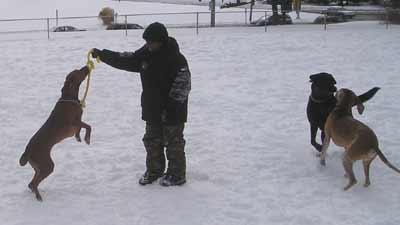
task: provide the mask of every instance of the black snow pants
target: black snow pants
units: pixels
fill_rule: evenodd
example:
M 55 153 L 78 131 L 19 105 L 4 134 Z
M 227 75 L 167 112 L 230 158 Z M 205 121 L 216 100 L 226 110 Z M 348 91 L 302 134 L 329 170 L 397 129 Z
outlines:
M 180 178 L 185 178 L 186 174 L 186 160 L 184 148 L 185 148 L 185 141 L 183 133 L 184 129 L 184 122 L 176 125 L 156 124 L 147 122 L 143 142 L 147 152 L 146 163 L 147 172 L 155 176 L 161 176 L 165 171 L 167 157 L 168 162 L 167 173 Z M 166 149 L 166 158 L 164 153 L 164 147 Z

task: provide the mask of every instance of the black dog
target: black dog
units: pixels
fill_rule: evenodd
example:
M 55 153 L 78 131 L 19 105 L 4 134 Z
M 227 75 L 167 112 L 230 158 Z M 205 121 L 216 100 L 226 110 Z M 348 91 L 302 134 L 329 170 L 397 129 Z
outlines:
M 336 82 L 334 78 L 331 74 L 327 73 L 318 73 L 310 76 L 311 88 L 311 94 L 307 106 L 307 116 L 310 123 L 311 139 L 311 143 L 319 153 L 322 149 L 322 145 L 316 142 L 316 135 L 319 127 L 321 131 L 321 142 L 323 142 L 324 136 L 324 126 L 327 118 L 335 106 L 337 101 L 333 94 L 338 90 L 335 86 Z M 380 88 L 374 87 L 362 95 L 358 96 L 362 103 L 372 98 Z

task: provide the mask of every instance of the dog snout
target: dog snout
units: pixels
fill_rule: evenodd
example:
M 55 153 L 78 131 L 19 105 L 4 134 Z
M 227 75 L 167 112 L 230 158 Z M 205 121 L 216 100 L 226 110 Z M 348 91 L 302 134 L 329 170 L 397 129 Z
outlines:
M 343 98 L 344 93 L 343 92 L 341 88 L 340 90 L 335 93 L 335 97 L 337 100 L 337 102 L 340 102 Z

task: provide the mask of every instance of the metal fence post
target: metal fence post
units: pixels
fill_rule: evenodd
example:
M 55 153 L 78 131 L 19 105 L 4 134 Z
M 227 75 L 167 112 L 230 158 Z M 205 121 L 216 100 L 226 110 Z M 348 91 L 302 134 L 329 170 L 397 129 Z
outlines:
M 253 12 L 253 4 L 250 4 L 250 10 L 249 21 L 251 24 Z
M 125 34 L 126 38 L 128 35 L 127 22 L 127 15 L 125 15 Z
M 245 8 L 245 23 L 247 26 L 247 8 Z
M 267 32 L 267 21 L 268 23 L 267 11 L 265 11 L 265 32 Z
M 58 9 L 56 9 L 56 26 L 58 26 Z
M 210 3 L 211 18 L 211 23 L 210 25 L 211 27 L 215 27 L 215 15 L 216 17 L 215 13 L 216 15 L 215 10 L 215 0 L 210 0 L 209 5 Z
M 390 28 L 389 27 L 389 14 L 387 9 L 386 11 L 386 29 Z
M 325 11 L 324 16 L 324 30 L 327 30 L 327 14 Z
M 196 17 L 196 33 L 198 36 L 199 32 L 199 12 L 197 12 L 196 15 L 197 19 Z
M 50 39 L 50 25 L 49 18 L 47 18 L 47 27 L 48 39 Z

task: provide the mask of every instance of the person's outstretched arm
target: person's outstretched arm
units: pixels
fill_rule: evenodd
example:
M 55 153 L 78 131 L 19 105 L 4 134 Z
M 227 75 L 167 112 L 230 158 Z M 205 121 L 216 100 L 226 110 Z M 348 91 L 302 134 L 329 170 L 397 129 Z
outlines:
M 101 61 L 115 68 L 132 72 L 140 72 L 141 68 L 141 62 L 146 53 L 146 49 L 147 48 L 143 47 L 138 50 L 134 52 L 116 52 L 109 50 L 105 49 L 101 50 L 97 49 L 96 48 L 92 49 L 92 56 L 95 58 L 99 57 Z

